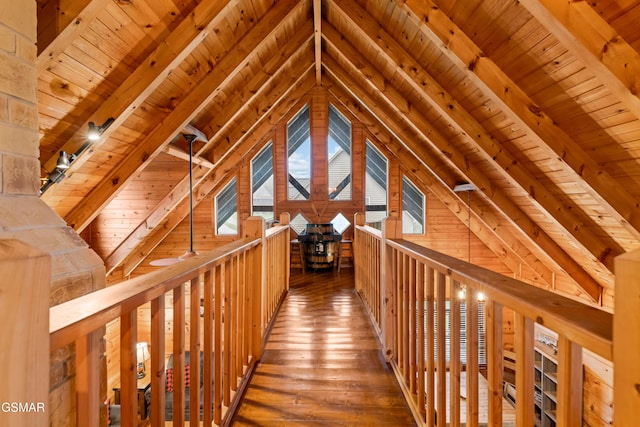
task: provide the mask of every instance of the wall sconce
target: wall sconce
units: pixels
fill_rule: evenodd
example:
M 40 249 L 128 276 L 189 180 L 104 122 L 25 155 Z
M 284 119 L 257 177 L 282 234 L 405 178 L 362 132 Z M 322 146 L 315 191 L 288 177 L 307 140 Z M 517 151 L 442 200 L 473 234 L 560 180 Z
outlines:
M 149 358 L 148 346 L 147 342 L 140 342 L 136 344 L 137 375 L 138 379 L 145 377 L 146 373 L 145 363 Z
M 96 126 L 93 122 L 89 122 L 89 130 L 87 134 L 87 141 L 74 153 L 70 155 L 65 151 L 60 151 L 56 166 L 46 179 L 40 190 L 40 195 L 42 195 L 52 184 L 61 182 L 66 177 L 66 170 L 68 170 L 71 164 L 93 144 L 96 140 L 100 139 L 101 136 L 115 120 L 112 116 L 106 120 L 104 124 L 100 126 Z

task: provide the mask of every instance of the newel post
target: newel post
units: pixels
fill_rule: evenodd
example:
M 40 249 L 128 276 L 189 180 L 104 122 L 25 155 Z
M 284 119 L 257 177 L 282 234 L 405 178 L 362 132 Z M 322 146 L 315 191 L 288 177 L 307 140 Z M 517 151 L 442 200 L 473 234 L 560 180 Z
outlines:
M 0 401 L 3 406 L 0 418 L 3 425 L 20 426 L 49 426 L 49 414 L 52 409 L 49 403 L 49 357 L 50 351 L 49 328 L 49 309 L 51 266 L 50 256 L 41 251 L 18 240 L 0 240 L 0 319 L 3 326 L 0 330 L 0 344 L 3 354 L 0 370 L 2 381 L 0 387 Z M 18 405 L 26 405 L 27 411 L 20 411 Z
M 640 302 L 640 249 L 620 256 L 615 259 L 615 297 L 613 335 L 614 391 L 614 425 L 626 425 L 632 420 L 640 419 L 640 366 L 638 360 L 640 353 Z
M 252 259 L 253 261 L 252 265 L 248 266 L 252 313 L 251 329 L 253 356 L 258 360 L 261 358 L 263 349 L 263 342 L 262 344 L 265 311 L 264 288 L 266 283 L 264 263 L 266 247 L 266 229 L 265 220 L 261 217 L 255 216 L 251 216 L 243 222 L 244 237 L 253 239 L 260 238 L 261 242 L 254 250 Z
M 354 278 L 356 291 L 361 291 L 363 287 L 362 283 L 363 279 L 362 269 L 363 267 L 362 262 L 358 263 L 357 261 L 357 257 L 362 255 L 360 245 L 364 245 L 364 242 L 361 242 L 359 238 L 360 234 L 356 228 L 354 228 L 353 239 L 352 252 L 354 271 Z M 365 214 L 361 212 L 354 213 L 354 223 L 356 227 L 365 225 Z
M 290 275 L 290 239 L 290 214 L 287 212 L 280 214 L 280 225 L 288 227 L 285 233 L 285 238 L 284 242 L 285 248 L 285 261 L 284 259 L 285 267 L 285 291 L 289 291 Z
M 383 318 L 381 325 L 381 332 L 386 361 L 390 361 L 393 356 L 393 350 L 395 346 L 395 327 L 397 314 L 395 300 L 395 294 L 397 286 L 394 270 L 395 257 L 394 256 L 394 250 L 387 245 L 387 240 L 394 239 L 402 237 L 402 219 L 394 216 L 388 216 L 383 219 L 381 230 L 382 239 L 381 246 L 381 251 L 380 268 L 382 304 L 381 311 Z

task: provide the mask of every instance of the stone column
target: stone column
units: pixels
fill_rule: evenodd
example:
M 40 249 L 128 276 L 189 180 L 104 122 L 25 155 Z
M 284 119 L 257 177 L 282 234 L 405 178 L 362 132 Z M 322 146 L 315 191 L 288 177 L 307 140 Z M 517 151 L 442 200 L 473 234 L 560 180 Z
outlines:
M 71 228 L 47 205 L 39 198 L 40 176 L 37 83 L 37 16 L 35 0 L 0 0 L 0 239 L 17 239 L 41 250 L 51 256 L 51 268 L 50 293 L 50 305 L 55 305 L 101 288 L 105 287 L 105 270 L 104 263 L 77 233 Z M 74 348 L 70 347 L 55 352 L 51 357 L 50 394 L 46 409 L 50 417 L 50 425 L 55 426 L 75 425 L 75 387 L 73 383 L 75 372 Z M 28 288 L 29 282 L 20 285 Z M 103 391 L 106 398 L 106 384 Z

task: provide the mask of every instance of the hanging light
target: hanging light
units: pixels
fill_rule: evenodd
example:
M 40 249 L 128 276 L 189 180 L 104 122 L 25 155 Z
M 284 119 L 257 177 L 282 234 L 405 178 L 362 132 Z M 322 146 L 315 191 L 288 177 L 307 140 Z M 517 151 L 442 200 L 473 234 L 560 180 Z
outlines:
M 467 192 L 468 224 L 468 260 L 469 264 L 471 260 L 470 240 L 471 240 L 470 234 L 471 236 L 470 219 L 470 197 L 471 191 L 475 191 L 475 186 L 467 182 L 463 182 L 456 185 L 453 190 L 455 192 Z
M 193 142 L 197 139 L 197 135 L 193 134 L 182 134 L 189 143 L 190 148 L 189 159 L 189 214 L 190 212 L 189 221 L 190 246 L 188 251 L 180 257 L 181 260 L 190 258 L 198 254 L 193 247 Z
M 194 250 L 193 245 L 193 169 L 193 144 L 198 137 L 196 134 L 183 134 L 183 137 L 188 141 L 190 146 L 189 159 L 189 225 L 190 245 L 188 250 L 182 255 L 176 258 L 164 258 L 151 261 L 149 265 L 156 266 L 168 266 L 192 257 L 198 255 L 198 252 Z

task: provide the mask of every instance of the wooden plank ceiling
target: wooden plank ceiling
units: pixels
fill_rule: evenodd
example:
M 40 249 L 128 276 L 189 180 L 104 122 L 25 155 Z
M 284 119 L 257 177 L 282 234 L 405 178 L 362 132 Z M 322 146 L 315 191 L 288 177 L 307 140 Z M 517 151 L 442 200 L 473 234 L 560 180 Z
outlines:
M 64 180 L 50 187 L 41 197 L 79 233 L 88 228 L 101 212 L 119 211 L 137 226 L 118 231 L 97 248 L 110 270 L 124 266 L 130 272 L 188 213 L 188 147 L 180 133 L 203 133 L 196 146 L 196 203 L 211 194 L 237 164 L 314 86 L 320 86 L 363 123 L 414 172 L 420 181 L 460 218 L 466 200 L 451 190 L 460 181 L 472 182 L 479 190 L 472 203 L 472 231 L 502 259 L 526 264 L 548 284 L 558 272 L 569 276 L 596 303 L 613 285 L 613 258 L 640 245 L 640 18 L 640 2 L 622 0 L 603 2 L 540 0 L 405 0 L 387 1 L 343 0 L 37 0 L 39 23 L 38 84 L 42 174 L 45 179 L 55 167 L 60 150 L 74 154 L 85 141 L 89 122 L 99 125 L 113 118 L 102 139 L 74 161 Z

